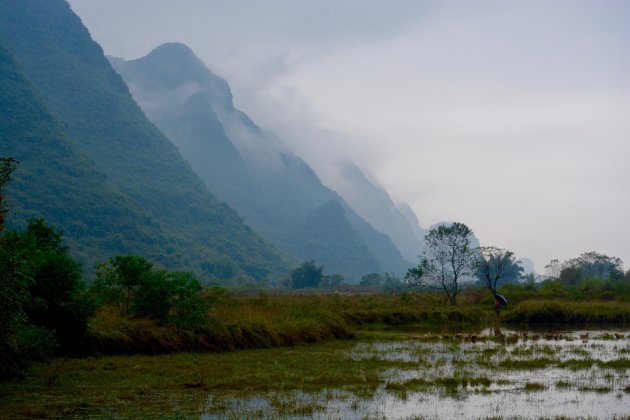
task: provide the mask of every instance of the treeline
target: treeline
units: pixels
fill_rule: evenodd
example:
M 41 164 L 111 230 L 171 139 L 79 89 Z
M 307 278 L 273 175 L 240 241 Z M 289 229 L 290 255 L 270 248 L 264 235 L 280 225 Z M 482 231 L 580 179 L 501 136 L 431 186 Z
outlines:
M 347 283 L 343 275 L 339 274 L 324 274 L 324 266 L 318 266 L 312 261 L 306 261 L 296 268 L 292 270 L 288 276 L 281 282 L 282 287 L 291 290 L 296 290 L 307 289 L 360 291 L 385 292 L 398 292 L 409 291 L 409 285 L 392 273 L 370 273 L 363 275 L 358 283 L 352 285 Z
M 459 306 L 450 305 L 442 292 L 434 291 L 375 294 L 334 293 L 307 295 L 279 291 L 275 294 L 237 295 L 219 287 L 204 287 L 189 273 L 170 272 L 154 267 L 152 263 L 139 256 L 120 256 L 98 266 L 95 280 L 89 288 L 85 286 L 80 265 L 69 257 L 60 233 L 37 218 L 22 232 L 4 232 L 0 241 L 0 316 L 1 325 L 0 376 L 9 378 L 19 374 L 29 362 L 48 359 L 53 356 L 79 356 L 93 354 L 150 354 L 187 351 L 227 351 L 249 348 L 292 345 L 332 339 L 354 337 L 356 328 L 364 324 L 396 325 L 426 323 L 437 325 L 485 322 L 492 318 L 493 299 L 487 291 L 476 286 L 462 289 Z M 510 296 L 511 302 L 504 315 L 506 322 L 630 322 L 630 287 L 627 281 L 586 279 L 575 285 L 564 285 L 554 278 L 543 282 L 511 283 L 502 286 L 502 293 Z M 308 279 L 303 270 L 314 268 L 308 262 L 294 271 L 296 281 Z M 373 281 L 375 276 L 366 276 L 364 280 Z

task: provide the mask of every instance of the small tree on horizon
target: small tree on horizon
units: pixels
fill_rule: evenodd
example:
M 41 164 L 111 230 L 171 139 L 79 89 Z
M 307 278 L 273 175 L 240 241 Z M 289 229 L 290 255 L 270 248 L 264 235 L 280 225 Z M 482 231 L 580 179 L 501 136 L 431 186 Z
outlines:
M 313 288 L 318 288 L 323 276 L 323 266 L 317 267 L 313 261 L 306 261 L 291 272 L 290 285 L 292 289 Z
M 477 250 L 476 254 L 476 258 L 474 263 L 477 276 L 491 292 L 494 297 L 497 293 L 497 286 L 500 281 L 508 281 L 518 279 L 522 274 L 524 270 L 520 262 L 516 261 L 515 257 L 513 252 L 500 248 L 489 246 L 491 247 L 482 247 Z
M 408 270 L 405 278 L 410 285 L 423 286 L 444 290 L 451 305 L 456 305 L 459 288 L 459 282 L 463 276 L 470 274 L 473 268 L 475 254 L 471 244 L 472 230 L 462 223 L 455 222 L 449 225 L 441 225 L 431 229 L 425 237 L 425 249 L 420 264 Z

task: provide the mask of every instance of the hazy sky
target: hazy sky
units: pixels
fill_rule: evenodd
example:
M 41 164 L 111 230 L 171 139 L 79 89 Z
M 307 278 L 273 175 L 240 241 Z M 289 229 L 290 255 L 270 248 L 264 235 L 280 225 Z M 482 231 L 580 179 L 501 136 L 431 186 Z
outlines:
M 294 152 L 310 163 L 327 183 L 334 181 L 333 164 L 340 159 L 353 160 L 389 191 L 394 201 L 407 201 L 415 211 L 424 227 L 443 220 L 460 221 L 470 226 L 484 244 L 510 248 L 520 257 L 532 257 L 539 273 L 551 258 L 565 259 L 593 250 L 622 258 L 630 269 L 630 39 L 630 2 L 601 0 L 454 1 L 328 0 L 223 0 L 69 0 L 72 7 L 107 53 L 129 59 L 141 56 L 163 42 L 178 41 L 188 44 L 213 71 L 227 79 L 233 89 L 236 106 L 246 111 L 260 125 L 277 133 Z

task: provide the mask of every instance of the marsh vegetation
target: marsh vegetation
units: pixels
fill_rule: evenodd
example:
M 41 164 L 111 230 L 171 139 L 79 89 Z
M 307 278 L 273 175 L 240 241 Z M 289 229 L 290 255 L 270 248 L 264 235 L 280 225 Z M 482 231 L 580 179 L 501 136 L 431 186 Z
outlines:
M 332 341 L 314 345 L 248 350 L 226 353 L 187 353 L 164 355 L 104 356 L 33 365 L 23 382 L 0 385 L 3 405 L 3 418 L 35 417 L 64 418 L 240 418 L 244 417 L 395 418 L 551 418 L 577 414 L 591 418 L 626 418 L 630 413 L 630 331 L 622 329 L 521 331 L 468 328 L 423 332 L 410 328 L 403 331 L 394 329 L 359 330 L 357 340 Z M 46 382 L 52 373 L 58 376 L 53 386 L 47 387 Z

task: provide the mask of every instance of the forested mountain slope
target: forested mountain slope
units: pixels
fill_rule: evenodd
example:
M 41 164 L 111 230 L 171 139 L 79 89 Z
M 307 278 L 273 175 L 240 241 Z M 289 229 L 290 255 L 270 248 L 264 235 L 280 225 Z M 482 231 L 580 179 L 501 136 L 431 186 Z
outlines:
M 12 54 L 25 77 L 37 91 L 40 108 L 45 107 L 54 119 L 58 138 L 63 138 L 78 160 L 68 162 L 67 168 L 100 174 L 102 185 L 93 185 L 95 195 L 102 189 L 104 201 L 112 200 L 111 207 L 120 212 L 118 224 L 106 224 L 103 234 L 113 246 L 111 251 L 100 245 L 89 251 L 102 257 L 120 251 L 158 257 L 167 268 L 203 272 L 210 276 L 226 272 L 225 265 L 233 276 L 247 275 L 259 280 L 271 273 L 284 271 L 287 267 L 276 250 L 246 226 L 236 212 L 213 196 L 170 141 L 148 120 L 132 98 L 124 82 L 111 66 L 80 20 L 64 0 L 0 0 L 0 41 Z M 68 241 L 89 239 L 98 225 L 90 221 L 107 215 L 99 213 L 99 207 L 89 207 L 84 216 L 67 213 L 37 197 L 28 203 L 28 213 L 32 214 L 48 206 L 47 213 L 56 213 L 57 226 L 66 231 Z M 12 141 L 14 148 L 6 147 L 3 152 L 9 154 L 21 153 L 27 148 L 40 149 L 39 142 L 49 141 L 50 136 L 35 135 L 28 146 L 26 141 Z M 48 184 L 50 178 L 36 178 L 43 188 L 54 194 L 60 185 Z M 22 127 L 12 127 L 28 138 L 29 126 L 27 117 Z M 46 165 L 61 165 L 52 154 Z M 117 199 L 108 198 L 107 189 L 116 194 Z M 66 197 L 65 203 L 71 207 L 73 198 Z M 16 208 L 27 208 L 20 200 Z M 77 190 L 74 199 L 80 199 L 81 191 Z M 36 164 L 28 162 L 25 171 Z M 137 228 L 121 228 L 120 224 Z M 15 182 L 20 183 L 18 171 Z

